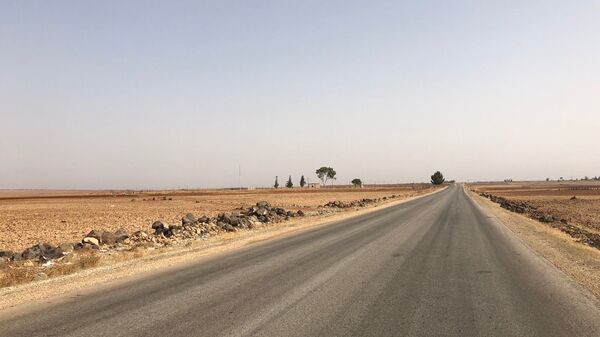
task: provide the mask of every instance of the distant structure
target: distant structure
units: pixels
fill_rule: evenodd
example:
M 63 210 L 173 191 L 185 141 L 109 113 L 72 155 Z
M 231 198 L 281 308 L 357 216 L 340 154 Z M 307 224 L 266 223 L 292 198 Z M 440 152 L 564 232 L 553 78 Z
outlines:
M 321 184 L 317 182 L 314 182 L 310 183 L 310 182 L 306 184 L 306 187 L 309 188 L 314 188 L 312 189 L 320 188 L 321 186 Z

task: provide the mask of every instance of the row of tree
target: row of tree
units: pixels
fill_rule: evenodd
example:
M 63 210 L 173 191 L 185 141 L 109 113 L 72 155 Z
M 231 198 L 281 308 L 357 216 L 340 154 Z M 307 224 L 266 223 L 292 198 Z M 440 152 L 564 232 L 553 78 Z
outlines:
M 285 186 L 288 188 L 293 188 L 294 185 L 293 184 L 291 175 L 290 175 L 287 182 Z M 300 181 L 300 186 L 303 187 L 306 185 L 306 181 L 304 177 L 304 175 L 302 175 Z M 279 188 L 278 176 L 276 176 L 274 185 L 273 186 L 275 189 Z
M 324 185 L 329 181 L 333 181 L 336 180 L 336 172 L 333 168 L 324 166 L 316 170 L 315 173 Z M 444 183 L 445 179 L 443 175 L 440 171 L 436 171 L 431 177 L 431 183 L 435 185 L 439 185 Z M 353 186 L 358 187 L 362 187 L 363 184 L 361 179 L 356 178 L 351 181 Z M 288 188 L 293 188 L 294 184 L 293 185 L 291 174 L 287 181 L 285 186 Z M 304 187 L 306 185 L 306 181 L 304 175 L 302 175 L 300 181 L 300 187 Z M 275 189 L 279 188 L 278 176 L 276 176 L 274 186 Z
M 329 167 L 322 167 L 314 171 L 318 177 L 322 182 L 324 186 L 328 181 L 332 181 L 336 179 L 336 172 L 333 168 Z M 288 188 L 292 188 L 294 185 L 292 181 L 291 174 L 287 181 L 285 186 Z M 306 185 L 306 181 L 303 174 L 300 180 L 300 187 L 304 187 Z M 278 176 L 276 176 L 274 185 L 274 189 L 279 187 Z

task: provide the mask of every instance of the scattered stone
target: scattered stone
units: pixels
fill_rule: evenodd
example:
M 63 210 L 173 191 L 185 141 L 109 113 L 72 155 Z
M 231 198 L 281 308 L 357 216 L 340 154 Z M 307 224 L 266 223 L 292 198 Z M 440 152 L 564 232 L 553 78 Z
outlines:
M 350 202 L 338 201 L 333 201 L 329 202 L 322 206 L 322 207 L 331 208 L 338 208 L 343 209 L 345 208 L 364 207 L 381 201 L 385 199 L 379 198 L 372 199 L 368 198 L 363 198 L 363 199 L 351 201 Z

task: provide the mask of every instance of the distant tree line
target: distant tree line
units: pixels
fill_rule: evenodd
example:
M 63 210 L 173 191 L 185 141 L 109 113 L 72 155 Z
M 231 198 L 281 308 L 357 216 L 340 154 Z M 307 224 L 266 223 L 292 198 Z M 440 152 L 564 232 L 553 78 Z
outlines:
M 317 176 L 321 181 L 324 186 L 328 181 L 332 181 L 336 180 L 336 176 L 337 174 L 335 170 L 331 167 L 325 167 L 325 166 L 316 170 L 315 172 Z M 291 175 L 290 175 L 285 185 L 288 188 L 293 188 L 294 184 Z M 299 183 L 300 187 L 304 187 L 308 184 L 303 174 L 302 175 Z M 275 180 L 273 187 L 277 189 L 280 186 L 278 180 L 278 176 L 276 175 Z
M 582 178 L 569 178 L 566 180 L 575 181 L 579 180 L 584 181 L 589 181 L 591 180 L 596 181 L 600 180 L 600 176 L 588 177 L 590 176 L 585 176 Z M 565 180 L 564 177 L 558 177 L 560 178 L 556 180 L 558 181 L 563 181 Z M 552 181 L 552 179 L 548 178 L 546 178 L 546 181 Z
M 324 186 L 329 181 L 335 181 L 337 178 L 337 173 L 332 167 L 324 166 L 317 169 L 315 173 Z M 436 171 L 430 178 L 433 185 L 440 185 L 446 182 L 446 181 L 443 175 L 440 171 Z M 362 187 L 364 182 L 359 178 L 355 178 L 351 180 L 352 186 L 357 187 Z M 294 183 L 290 174 L 285 185 L 288 188 L 294 188 Z M 307 183 L 304 175 L 302 175 L 299 183 L 300 187 L 304 187 Z M 279 188 L 278 175 L 275 178 L 274 188 Z M 449 183 L 455 183 L 455 180 L 450 180 Z M 594 177 L 594 179 L 599 179 L 598 177 Z

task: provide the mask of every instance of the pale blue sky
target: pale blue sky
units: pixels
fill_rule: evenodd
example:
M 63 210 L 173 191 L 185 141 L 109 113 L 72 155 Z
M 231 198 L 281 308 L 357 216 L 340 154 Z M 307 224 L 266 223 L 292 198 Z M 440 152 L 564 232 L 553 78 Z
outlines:
M 120 188 L 221 187 L 238 185 L 238 165 L 242 166 L 243 185 L 268 186 L 277 174 L 282 182 L 291 174 L 296 184 L 301 173 L 314 178 L 314 170 L 323 164 L 335 167 L 342 183 L 358 176 L 367 182 L 423 182 L 436 169 L 457 180 L 542 179 L 546 177 L 600 175 L 600 2 L 594 1 L 98 1 L 0 1 L 0 188 Z

